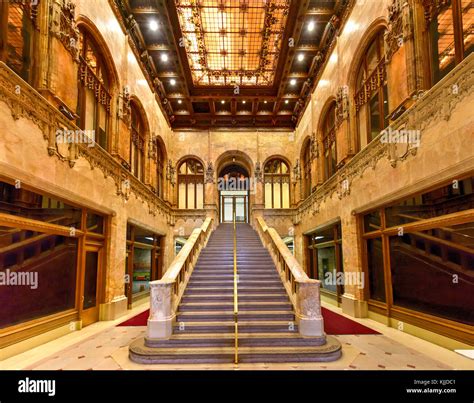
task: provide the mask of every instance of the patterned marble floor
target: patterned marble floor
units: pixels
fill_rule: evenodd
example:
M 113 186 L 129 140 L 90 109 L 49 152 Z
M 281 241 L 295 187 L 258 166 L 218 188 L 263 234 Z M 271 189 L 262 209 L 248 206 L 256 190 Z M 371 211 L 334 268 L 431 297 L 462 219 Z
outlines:
M 207 364 L 193 365 L 139 365 L 128 361 L 128 345 L 135 339 L 144 335 L 145 327 L 114 327 L 78 343 L 53 355 L 26 367 L 25 369 L 50 370 L 109 370 L 132 369 L 257 369 L 378 369 L 455 369 L 453 367 L 431 358 L 415 350 L 406 347 L 382 335 L 351 335 L 337 336 L 343 345 L 343 358 L 337 362 L 316 364 L 247 364 L 235 366 L 231 365 L 211 365 Z
M 178 370 L 189 369 L 203 370 L 208 369 L 245 369 L 330 370 L 418 370 L 474 369 L 474 361 L 448 350 L 407 334 L 403 334 L 368 319 L 357 320 L 363 324 L 374 328 L 384 334 L 376 335 L 348 335 L 336 336 L 343 344 L 343 355 L 341 359 L 332 363 L 282 364 L 250 364 L 232 365 L 224 364 L 216 365 L 204 364 L 186 365 L 182 364 L 170 365 L 142 365 L 131 362 L 128 357 L 128 346 L 134 340 L 144 335 L 146 327 L 116 327 L 123 319 L 91 335 L 85 336 L 77 342 L 67 344 L 60 339 L 50 344 L 57 347 L 54 353 L 46 355 L 36 354 L 34 359 L 16 359 L 12 357 L 2 364 L 2 368 L 42 370 L 93 370 L 174 369 Z M 29 356 L 27 351 L 23 356 Z

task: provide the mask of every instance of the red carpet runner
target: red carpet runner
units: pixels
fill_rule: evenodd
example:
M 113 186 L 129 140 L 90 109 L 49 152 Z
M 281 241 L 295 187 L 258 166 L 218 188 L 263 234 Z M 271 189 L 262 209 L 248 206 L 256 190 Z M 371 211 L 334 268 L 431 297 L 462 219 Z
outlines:
M 334 312 L 322 307 L 322 313 L 324 320 L 325 331 L 329 335 L 357 335 L 380 334 L 380 333 Z M 149 309 L 118 325 L 119 326 L 146 326 L 149 313 Z

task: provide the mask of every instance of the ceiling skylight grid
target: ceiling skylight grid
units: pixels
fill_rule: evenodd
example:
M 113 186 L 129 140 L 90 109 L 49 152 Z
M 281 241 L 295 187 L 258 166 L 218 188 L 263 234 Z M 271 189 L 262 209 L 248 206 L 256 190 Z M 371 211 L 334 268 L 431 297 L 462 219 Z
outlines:
M 278 58 L 291 0 L 175 0 L 178 15 L 193 79 L 194 85 L 208 85 L 229 86 L 234 84 L 245 85 L 258 85 L 269 86 L 273 84 Z

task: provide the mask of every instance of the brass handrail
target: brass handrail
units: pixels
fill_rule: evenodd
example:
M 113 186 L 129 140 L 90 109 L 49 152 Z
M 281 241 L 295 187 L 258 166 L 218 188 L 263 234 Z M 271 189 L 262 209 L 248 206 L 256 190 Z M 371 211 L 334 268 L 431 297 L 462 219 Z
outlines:
M 234 211 L 233 216 L 233 251 L 234 283 L 234 318 L 235 340 L 235 350 L 234 363 L 238 365 L 238 288 L 237 283 L 238 285 L 237 272 L 237 249 L 236 226 L 236 217 Z

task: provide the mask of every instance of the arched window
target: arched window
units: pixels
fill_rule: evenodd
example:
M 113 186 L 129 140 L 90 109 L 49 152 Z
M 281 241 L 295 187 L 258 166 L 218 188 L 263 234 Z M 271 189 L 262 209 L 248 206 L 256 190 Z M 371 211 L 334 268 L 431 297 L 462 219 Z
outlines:
M 132 102 L 130 103 L 131 111 L 131 123 L 130 146 L 130 165 L 132 174 L 142 181 L 144 180 L 144 165 L 145 159 L 144 155 L 145 137 L 145 127 L 142 115 L 136 104 Z
M 474 6 L 472 0 L 445 0 L 441 5 L 436 7 L 430 2 L 424 2 L 426 8 L 430 34 L 431 38 L 431 49 L 432 83 L 434 84 L 442 78 L 469 54 L 474 50 L 474 36 L 472 27 L 474 22 Z
M 334 175 L 337 169 L 337 159 L 336 136 L 336 103 L 332 102 L 328 110 L 327 111 L 322 124 L 322 131 L 323 153 L 324 167 L 325 179 L 329 179 L 333 175 Z
M 33 61 L 34 63 L 33 55 L 37 9 L 37 5 L 32 2 L 26 1 L 20 2 L 4 1 L 0 3 L 0 16 L 2 23 L 2 29 L 0 35 L 0 47 L 1 60 L 5 62 L 8 66 L 27 82 L 32 83 Z
M 355 93 L 355 101 L 357 125 L 360 145 L 360 149 L 373 140 L 388 124 L 388 97 L 384 50 L 384 32 L 382 29 L 375 37 L 369 45 L 361 61 L 357 74 Z
M 311 173 L 311 140 L 307 139 L 303 146 L 302 157 L 301 162 L 302 160 L 302 185 L 304 198 L 308 197 L 311 193 L 312 180 Z
M 80 30 L 80 37 L 79 50 L 80 48 L 79 89 L 78 106 L 77 108 L 79 117 L 78 124 L 81 129 L 93 132 L 95 137 L 95 142 L 105 149 L 108 149 L 108 137 L 110 114 L 111 95 L 110 94 L 110 78 L 104 61 L 101 53 L 96 43 L 87 31 L 81 25 Z
M 201 162 L 194 158 L 188 158 L 179 165 L 178 170 L 178 207 L 181 209 L 202 209 L 204 205 L 204 169 Z
M 156 192 L 159 197 L 164 197 L 165 169 L 165 152 L 162 146 L 157 139 L 156 148 L 157 152 L 156 155 L 156 167 L 157 183 Z
M 265 199 L 265 208 L 290 208 L 290 176 L 289 165 L 281 159 L 277 158 L 273 158 L 266 163 L 264 169 Z

